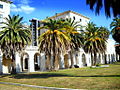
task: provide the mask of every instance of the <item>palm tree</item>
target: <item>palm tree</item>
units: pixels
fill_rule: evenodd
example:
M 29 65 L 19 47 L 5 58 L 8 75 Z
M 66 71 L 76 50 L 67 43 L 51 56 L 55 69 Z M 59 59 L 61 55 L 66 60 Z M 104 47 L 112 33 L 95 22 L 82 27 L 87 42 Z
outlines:
M 26 45 L 30 43 L 31 39 L 31 33 L 29 29 L 30 28 L 28 28 L 24 25 L 23 24 L 22 19 L 23 21 L 23 17 L 18 16 L 20 15 L 16 15 L 10 16 L 9 14 L 8 18 L 5 18 L 6 22 L 3 22 L 4 26 L 1 28 L 4 30 L 0 31 L 0 40 L 1 44 L 0 42 L 0 47 L 3 53 L 6 57 L 7 58 L 11 58 L 12 60 L 12 69 L 11 73 L 16 73 L 15 68 L 15 54 L 16 52 L 20 52 L 24 49 Z
M 101 27 L 103 26 L 99 27 L 99 29 L 101 33 L 100 32 L 101 38 L 103 38 L 105 41 L 109 38 L 110 32 L 106 27 Z M 107 64 L 105 51 L 104 53 L 101 54 L 103 54 L 105 58 L 104 57 L 105 63 L 106 64 Z
M 37 29 L 47 29 L 47 31 L 41 35 L 40 35 L 38 39 L 39 41 L 39 48 L 40 52 L 42 52 L 46 53 L 46 54 L 48 58 L 47 60 L 49 60 L 48 63 L 50 63 L 50 59 L 52 55 L 53 57 L 53 68 L 54 70 L 58 70 L 59 55 L 67 50 L 67 49 L 70 39 L 67 34 L 63 32 L 64 23 L 63 25 L 64 20 L 60 19 L 56 20 L 48 19 L 44 24 L 44 26 Z M 48 69 L 51 69 L 50 65 L 49 64 Z
M 114 18 L 112 23 L 110 24 L 110 28 L 112 28 L 112 30 L 111 33 L 112 31 L 112 36 L 113 38 L 116 42 L 120 43 L 120 17 L 115 17 L 117 18 Z
M 76 50 L 77 51 L 78 51 L 82 44 L 82 38 L 80 34 L 80 33 L 76 30 L 82 26 L 79 24 L 81 22 L 76 22 L 74 17 L 73 21 L 70 17 L 70 19 L 66 19 L 65 22 L 66 24 L 64 28 L 66 32 L 69 36 L 71 39 L 70 48 L 71 50 L 70 51 L 71 65 L 70 67 L 72 68 L 73 66 L 73 56 Z
M 105 32 L 103 32 L 97 27 L 96 26 L 93 22 L 88 23 L 88 26 L 86 27 L 86 31 L 84 33 L 84 47 L 83 48 L 86 53 L 90 53 L 92 58 L 93 56 L 94 58 L 92 62 L 92 65 L 96 65 L 96 61 L 97 53 L 104 53 L 106 49 L 106 40 L 107 39 L 103 38 L 102 34 L 103 36 Z
M 111 22 L 110 27 L 111 29 L 112 27 L 112 31 L 111 31 L 113 39 L 119 44 L 115 46 L 116 50 L 116 53 L 120 55 L 120 49 L 119 51 L 120 43 L 120 17 L 117 17 L 113 19 L 113 22 Z M 119 60 L 120 62 L 120 57 Z
M 99 14 L 100 9 L 104 6 L 105 13 L 107 17 L 110 17 L 113 12 L 114 17 L 116 17 L 117 16 L 120 15 L 120 8 L 118 8 L 120 3 L 120 0 L 86 0 L 86 2 L 90 6 L 90 9 L 92 9 L 93 11 L 94 7 L 95 7 L 96 11 L 97 14 Z M 111 10 L 112 10 L 112 13 L 111 13 Z M 103 4 L 103 3 L 105 3 Z M 96 7 L 95 6 L 96 6 Z
M 109 38 L 110 32 L 106 27 L 100 26 L 102 27 L 99 27 L 100 32 L 101 30 L 101 38 L 104 38 L 106 40 Z

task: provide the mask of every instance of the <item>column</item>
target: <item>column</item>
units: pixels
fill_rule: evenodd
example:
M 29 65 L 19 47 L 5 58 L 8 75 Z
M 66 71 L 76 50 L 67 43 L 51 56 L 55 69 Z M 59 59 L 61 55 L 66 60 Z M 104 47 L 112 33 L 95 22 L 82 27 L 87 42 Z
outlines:
M 40 66 L 40 71 L 45 71 L 46 70 L 46 66 L 45 61 L 46 63 L 45 54 L 43 53 L 41 53 Z
M 105 56 L 106 55 L 102 54 L 101 64 L 105 64 Z
M 64 63 L 64 55 L 62 53 L 60 56 L 60 68 L 65 68 Z
M 16 65 L 16 71 L 17 73 L 22 72 L 21 61 L 21 55 L 18 53 L 16 53 L 15 63 Z
M 90 54 L 85 54 L 86 56 L 86 60 L 87 66 L 92 66 L 92 60 L 90 59 L 92 59 Z
M 31 72 L 35 72 L 35 71 L 34 58 L 34 54 L 36 53 L 33 52 L 29 52 L 28 55 L 29 53 L 28 65 L 28 71 Z
M 78 56 L 78 65 L 79 67 L 83 67 L 82 57 L 82 53 L 81 55 L 79 51 Z
M 72 56 L 73 58 L 73 68 L 75 64 L 76 66 L 77 64 L 76 60 L 77 60 L 76 56 L 76 52 L 74 52 Z

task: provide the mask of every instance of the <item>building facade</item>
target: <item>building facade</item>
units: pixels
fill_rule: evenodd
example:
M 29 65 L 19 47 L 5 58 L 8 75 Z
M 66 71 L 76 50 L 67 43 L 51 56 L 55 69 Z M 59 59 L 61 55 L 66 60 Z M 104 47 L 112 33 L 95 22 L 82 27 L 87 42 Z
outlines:
M 47 67 L 46 60 L 46 58 L 45 53 L 40 53 L 38 50 L 38 39 L 37 41 L 38 36 L 45 32 L 47 30 L 37 30 L 38 26 L 39 27 L 44 25 L 40 21 L 36 19 L 31 19 L 33 20 L 30 20 L 31 23 L 30 28 L 31 26 L 32 36 L 32 43 L 29 47 L 28 45 L 25 50 L 21 54 L 17 53 L 16 54 L 16 71 L 19 72 L 17 73 L 26 71 L 30 72 L 41 71 L 45 71 Z M 112 62 L 116 61 L 116 55 L 114 45 L 115 42 L 114 41 L 109 39 L 107 42 L 107 49 L 104 55 L 100 54 L 97 55 L 97 60 L 99 64 L 111 63 Z M 54 19 L 58 19 L 63 18 L 63 19 L 68 18 L 75 19 L 77 23 L 78 21 L 82 26 L 86 26 L 87 24 L 90 20 L 91 19 L 87 17 L 75 12 L 71 11 L 66 11 L 62 13 L 58 13 L 54 16 L 48 18 Z M 73 61 L 74 65 L 81 67 L 90 66 L 91 66 L 91 59 L 92 59 L 90 54 L 85 53 L 83 49 L 81 48 L 80 47 L 79 51 L 75 51 L 73 57 Z M 70 67 L 71 64 L 70 55 L 71 54 L 67 53 L 68 54 L 67 63 L 66 65 L 65 55 L 61 54 L 60 57 L 59 68 L 65 68 Z M 9 71 L 9 69 L 2 69 L 2 72 L 8 73 Z M 51 64 L 52 66 L 53 62 L 51 57 Z M 2 64 L 0 65 L 1 69 L 3 67 Z M 9 65 L 5 67 L 8 68 L 9 68 Z M 79 28 L 78 31 L 79 33 Z
M 4 22 L 4 18 L 5 18 L 6 16 L 7 18 L 10 13 L 10 3 L 8 3 L 0 1 L 0 28 L 2 25 L 1 23 Z
M 0 30 L 2 30 L 1 27 L 3 26 L 2 22 L 4 22 L 4 19 L 6 16 L 7 18 L 10 13 L 10 3 L 8 2 L 9 3 L 1 1 L 0 2 Z M 4 68 L 5 72 L 6 70 L 7 69 L 3 66 L 2 68 L 2 53 L 0 49 L 0 73 L 2 73 Z

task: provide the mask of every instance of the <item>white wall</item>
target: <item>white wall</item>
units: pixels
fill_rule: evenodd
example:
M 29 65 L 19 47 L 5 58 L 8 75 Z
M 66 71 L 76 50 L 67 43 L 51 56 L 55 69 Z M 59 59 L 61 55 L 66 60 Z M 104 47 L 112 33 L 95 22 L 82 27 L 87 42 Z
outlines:
M 10 4 L 5 2 L 0 1 L 0 4 L 3 5 L 3 9 L 0 8 L 0 14 L 4 15 L 3 16 L 3 20 L 1 21 L 6 21 L 4 19 L 6 16 L 7 18 L 10 13 Z M 0 26 L 1 28 L 1 23 Z

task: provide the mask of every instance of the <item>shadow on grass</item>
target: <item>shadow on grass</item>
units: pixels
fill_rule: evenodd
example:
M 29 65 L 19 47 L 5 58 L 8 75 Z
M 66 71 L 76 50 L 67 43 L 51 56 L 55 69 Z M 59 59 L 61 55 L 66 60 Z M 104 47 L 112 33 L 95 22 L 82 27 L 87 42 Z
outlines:
M 80 76 L 71 75 L 63 74 L 54 74 L 46 73 L 44 74 L 17 74 L 13 76 L 9 77 L 11 78 L 20 79 L 26 79 L 39 78 L 44 78 L 57 77 L 120 77 L 120 75 L 94 75 Z
M 116 65 L 120 65 L 120 61 L 118 62 L 114 62 L 111 64 Z

